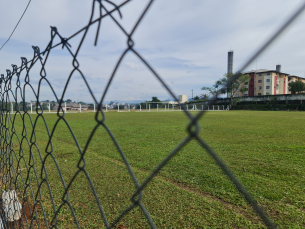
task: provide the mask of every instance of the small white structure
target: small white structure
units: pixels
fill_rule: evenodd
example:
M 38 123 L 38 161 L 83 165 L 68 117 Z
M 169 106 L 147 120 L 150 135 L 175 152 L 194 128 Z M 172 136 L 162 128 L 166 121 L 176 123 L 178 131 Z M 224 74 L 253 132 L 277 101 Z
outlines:
M 184 103 L 188 101 L 187 95 L 179 95 L 179 101 L 180 103 Z
M 21 212 L 22 206 L 18 200 L 17 194 L 15 190 L 11 190 L 9 191 L 4 191 L 2 195 L 3 204 L 5 215 L 6 220 L 11 222 L 17 220 L 19 220 L 21 217 Z

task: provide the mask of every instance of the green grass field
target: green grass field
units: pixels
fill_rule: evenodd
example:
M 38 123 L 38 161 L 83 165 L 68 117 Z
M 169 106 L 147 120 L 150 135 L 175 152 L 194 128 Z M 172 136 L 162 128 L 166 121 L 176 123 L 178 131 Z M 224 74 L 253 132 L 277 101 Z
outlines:
M 264 208 L 275 222 L 283 228 L 305 228 L 305 151 L 305 113 L 298 112 L 228 111 L 230 112 L 208 112 L 200 121 L 202 138 L 217 152 L 248 190 Z M 177 154 L 161 171 L 145 189 L 142 201 L 159 228 L 264 228 L 263 223 L 207 153 L 194 139 Z M 113 133 L 126 156 L 139 182 L 143 182 L 148 175 L 176 145 L 187 136 L 186 128 L 188 120 L 183 112 L 107 112 L 106 117 L 106 124 Z M 113 220 L 131 203 L 130 198 L 136 189 L 118 151 L 104 128 L 100 126 L 95 133 L 85 156 L 86 164 L 85 168 L 91 179 L 109 222 Z M 73 208 L 81 226 L 88 228 L 103 228 L 103 222 L 85 173 L 81 171 L 75 179 L 69 191 L 70 206 L 64 204 L 60 210 L 57 225 L 61 228 L 75 227 L 74 220 L 69 208 Z M 27 135 L 29 142 L 36 143 L 29 147 L 25 138 L 21 142 L 24 153 L 19 152 L 19 144 L 15 134 L 13 138 L 15 155 L 12 150 L 13 165 L 17 164 L 16 158 L 22 158 L 19 164 L 21 169 L 17 178 L 20 190 L 24 189 L 23 183 L 30 183 L 35 196 L 37 189 L 36 175 L 40 183 L 46 176 L 43 171 L 41 178 L 41 160 L 36 145 L 40 150 L 42 158 L 46 157 L 47 133 L 42 118 L 38 119 L 36 129 L 36 140 L 31 138 L 30 118 L 26 117 Z M 53 154 L 56 159 L 64 181 L 68 184 L 78 170 L 77 165 L 80 158 L 80 154 L 72 135 L 64 122 L 60 120 L 53 139 Z M 53 209 L 47 183 L 43 182 L 41 189 L 41 201 L 49 223 L 62 201 L 64 192 L 63 185 L 53 158 L 49 154 L 45 166 L 56 209 Z M 96 123 L 93 113 L 76 113 L 65 116 L 76 137 L 81 149 L 83 149 Z M 147 220 L 138 207 L 126 215 L 119 224 L 127 228 L 148 228 Z M 57 119 L 56 114 L 44 114 L 47 124 L 51 131 Z M 22 139 L 22 122 L 20 117 L 16 116 L 15 124 L 17 136 Z M 30 202 L 33 198 L 29 186 L 26 190 Z M 31 174 L 27 180 L 26 163 Z M 38 213 L 42 222 L 42 211 L 40 206 Z M 28 156 L 31 147 L 34 157 Z M 30 115 L 34 121 L 36 115 Z M 29 161 L 33 166 L 29 168 Z

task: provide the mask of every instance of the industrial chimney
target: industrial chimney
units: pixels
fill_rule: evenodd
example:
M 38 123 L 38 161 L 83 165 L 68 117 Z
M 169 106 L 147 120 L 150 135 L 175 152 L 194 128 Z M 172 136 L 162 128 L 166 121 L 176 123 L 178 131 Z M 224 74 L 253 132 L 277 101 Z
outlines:
M 234 54 L 233 50 L 231 50 L 228 52 L 228 56 L 227 69 L 227 76 L 230 75 L 234 74 L 233 73 L 233 54 Z M 227 98 L 229 98 L 231 93 L 229 92 L 228 91 L 228 87 L 227 90 Z
M 276 65 L 276 70 L 277 72 L 281 72 L 281 65 Z
M 233 72 L 233 56 L 234 52 L 232 50 L 228 52 L 228 57 L 227 70 L 227 74 L 232 74 Z

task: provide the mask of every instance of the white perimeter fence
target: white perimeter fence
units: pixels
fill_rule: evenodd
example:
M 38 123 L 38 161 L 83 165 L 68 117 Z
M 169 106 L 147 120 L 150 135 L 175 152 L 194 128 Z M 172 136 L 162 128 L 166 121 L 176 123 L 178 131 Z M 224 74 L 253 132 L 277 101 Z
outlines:
M 128 104 L 126 105 L 118 105 L 114 108 L 109 106 L 110 105 L 104 106 L 103 105 L 103 110 L 107 112 L 109 111 L 126 112 L 136 111 L 137 112 L 147 112 L 170 111 L 183 111 L 182 106 L 185 106 L 186 110 L 189 111 L 222 111 L 229 110 L 229 105 L 225 106 L 226 105 L 214 105 L 206 106 L 208 105 L 186 104 L 181 105 L 177 104 L 168 104 L 161 106 L 157 105 L 151 108 L 151 104 L 145 104 L 147 105 L 142 107 L 142 106 L 138 104 L 136 105 L 132 104 L 132 105 Z M 89 109 L 82 107 L 82 104 L 79 104 L 79 108 L 75 108 L 72 110 L 67 110 L 67 106 L 65 102 L 65 105 L 62 107 L 66 114 L 67 113 L 71 113 L 92 112 L 96 112 L 97 105 L 93 103 L 93 108 Z M 57 109 L 51 109 L 51 104 L 50 102 L 47 106 L 48 110 L 44 110 L 44 113 L 57 113 Z M 14 113 L 14 106 L 11 102 L 10 109 L 11 113 Z M 30 109 L 30 113 L 33 113 L 33 105 L 31 102 L 29 108 Z M 124 106 L 125 108 L 121 108 L 120 110 L 120 106 Z

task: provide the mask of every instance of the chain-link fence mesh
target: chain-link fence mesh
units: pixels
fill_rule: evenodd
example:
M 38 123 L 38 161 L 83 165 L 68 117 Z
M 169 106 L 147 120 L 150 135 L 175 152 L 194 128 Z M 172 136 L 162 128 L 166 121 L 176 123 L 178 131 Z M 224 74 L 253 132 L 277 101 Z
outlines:
M 199 135 L 200 127 L 198 121 L 205 114 L 204 108 L 194 116 L 189 113 L 185 106 L 180 106 L 190 121 L 187 127 L 187 136 L 151 171 L 149 175 L 140 182 L 120 145 L 113 134 L 105 123 L 105 114 L 102 108 L 102 104 L 117 71 L 127 53 L 131 53 L 139 59 L 165 88 L 172 97 L 178 102 L 176 95 L 171 91 L 163 80 L 136 49 L 133 36 L 154 0 L 150 1 L 129 33 L 112 14 L 117 13 L 122 17 L 120 9 L 131 1 L 127 0 L 118 6 L 110 1 L 94 0 L 92 4 L 92 12 L 88 25 L 68 38 L 64 38 L 61 32 L 55 27 L 51 27 L 51 38 L 46 48 L 42 51 L 37 47 L 33 46 L 34 56 L 32 60 L 21 57 L 22 62 L 20 66 L 12 65 L 12 70 L 7 70 L 6 75 L 1 74 L 0 89 L 1 100 L 0 145 L 1 149 L 0 160 L 0 185 L 2 189 L 1 217 L 4 228 L 21 227 L 50 228 L 80 227 L 83 225 L 82 210 L 93 212 L 87 220 L 96 222 L 102 227 L 111 228 L 117 226 L 122 219 L 136 209 L 141 211 L 151 228 L 156 228 L 154 219 L 149 213 L 142 200 L 147 186 L 164 166 L 185 146 L 192 140 L 197 141 L 202 148 L 203 153 L 205 149 L 261 218 L 267 227 L 272 228 L 277 227 L 217 154 L 213 150 Z M 127 207 L 110 220 L 107 216 L 107 212 L 111 204 L 106 206 L 98 192 L 99 187 L 95 186 L 87 170 L 92 161 L 85 159 L 85 155 L 90 153 L 88 149 L 92 139 L 100 134 L 99 128 L 103 129 L 105 135 L 109 136 L 128 171 L 128 177 L 135 188 Z M 95 97 L 81 70 L 78 55 L 90 27 L 97 24 L 95 44 L 97 42 L 101 23 L 104 18 L 110 18 L 125 35 L 127 46 L 115 66 L 100 100 Z M 66 118 L 62 103 L 71 78 L 74 72 L 78 72 L 85 83 L 83 90 L 88 90 L 92 98 L 97 105 L 95 116 L 95 122 L 90 135 L 83 146 L 79 145 L 79 140 L 75 134 L 79 130 L 70 126 Z M 73 69 L 70 74 L 61 97 L 57 95 L 48 79 L 45 67 L 52 49 L 60 45 L 69 52 L 72 58 Z M 40 92 L 42 83 L 47 83 L 58 103 L 57 117 L 52 128 L 48 124 L 39 100 Z M 304 3 L 270 38 L 244 65 L 231 79 L 229 83 L 238 79 L 239 74 L 269 46 L 291 23 L 305 8 Z M 70 148 L 78 152 L 74 167 L 62 166 L 66 161 L 61 153 L 65 150 Z M 74 145 L 69 144 L 63 139 L 57 139 L 55 130 L 63 123 L 69 130 L 69 137 L 73 138 Z M 36 99 L 36 115 L 31 115 L 25 99 L 26 88 L 33 92 Z M 75 192 L 79 192 L 85 188 L 90 195 L 85 197 L 91 200 L 96 209 L 91 209 L 82 204 L 84 200 L 82 196 L 73 199 Z M 40 78 L 37 92 L 31 84 L 31 71 L 35 65 L 40 67 Z M 69 40 L 82 32 L 83 35 L 75 52 L 71 51 Z M 99 18 L 93 21 L 93 16 L 96 9 L 100 12 Z M 11 113 L 11 102 L 15 103 L 15 112 Z M 213 105 L 217 95 L 208 102 L 209 106 Z M 39 131 L 38 126 L 42 127 L 45 131 L 43 136 Z M 62 42 L 54 44 L 55 38 L 59 38 Z M 74 189 L 76 183 L 82 185 Z M 223 88 L 217 94 L 224 93 Z M 100 148 L 102 152 L 103 147 L 101 142 Z M 113 10 L 108 10 L 111 4 Z M 14 86 L 12 82 L 17 82 Z M 21 77 L 22 73 L 26 76 Z

